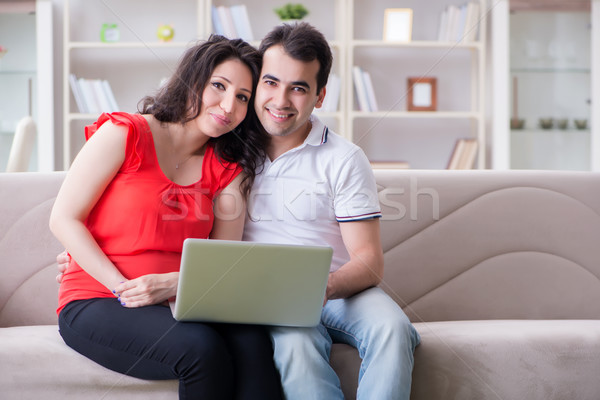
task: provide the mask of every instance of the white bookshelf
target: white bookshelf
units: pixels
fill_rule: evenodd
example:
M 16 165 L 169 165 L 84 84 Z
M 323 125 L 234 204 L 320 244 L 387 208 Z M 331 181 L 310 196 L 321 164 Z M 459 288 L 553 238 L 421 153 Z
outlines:
M 181 53 L 192 43 L 199 38 L 207 37 L 209 31 L 204 20 L 204 12 L 205 0 L 183 0 L 173 3 L 155 0 L 140 1 L 136 0 L 64 0 L 63 17 L 63 168 L 68 169 L 74 157 L 84 143 L 84 135 L 83 128 L 97 118 L 98 114 L 80 113 L 74 100 L 69 81 L 69 76 L 72 72 L 79 78 L 107 79 L 111 85 L 121 110 L 132 112 L 136 111 L 137 102 L 144 96 L 156 89 L 161 79 L 170 75 Z M 121 40 L 109 43 L 100 41 L 100 31 L 102 23 L 117 23 L 120 32 Z M 155 34 L 160 23 L 173 23 L 175 30 L 175 40 L 168 42 L 160 42 Z M 143 8 L 145 17 L 140 17 L 140 13 Z
M 362 146 L 373 161 L 406 161 L 406 154 L 414 155 L 413 167 L 444 168 L 458 138 L 476 138 L 479 144 L 478 167 L 486 167 L 486 149 L 484 113 L 486 30 L 486 0 L 480 0 L 479 41 L 467 43 L 436 42 L 439 16 L 449 2 L 440 0 L 425 3 L 414 0 L 374 0 L 368 4 L 357 0 L 304 0 L 304 4 L 311 13 L 303 20 L 317 27 L 328 39 L 334 55 L 332 71 L 341 79 L 338 110 L 326 112 L 317 111 L 319 116 L 335 131 Z M 66 170 L 83 142 L 83 127 L 96 119 L 98 115 L 78 113 L 69 85 L 69 74 L 74 73 L 79 77 L 108 80 L 123 111 L 134 112 L 140 98 L 152 92 L 160 78 L 168 75 L 183 50 L 198 38 L 206 38 L 213 32 L 211 7 L 246 4 L 255 39 L 252 44 L 258 47 L 259 39 L 280 22 L 272 10 L 284 3 L 271 0 L 183 0 L 173 3 L 155 0 L 64 0 L 63 63 L 63 95 L 64 101 L 63 165 Z M 450 60 L 450 67 L 443 70 L 438 82 L 438 112 L 408 112 L 402 100 L 408 76 L 433 75 L 426 72 L 440 59 Z M 407 44 L 381 41 L 384 9 L 396 7 L 415 8 L 414 23 L 425 26 L 415 26 L 413 40 Z M 381 100 L 378 112 L 357 111 L 352 76 L 352 66 L 361 64 L 362 59 L 373 60 L 368 69 L 372 74 L 376 98 Z M 103 43 L 98 39 L 101 22 L 117 22 L 121 32 L 121 41 L 114 43 Z M 173 42 L 161 43 L 153 36 L 159 22 L 173 23 L 176 34 Z M 374 141 L 379 148 L 369 147 L 361 137 Z M 453 4 L 463 4 L 468 0 L 453 0 Z M 453 78 L 456 72 L 464 76 L 460 79 Z M 142 3 L 145 10 L 142 17 L 139 12 Z M 419 29 L 429 34 L 419 36 Z M 388 133 L 375 132 L 380 128 Z
M 418 168 L 444 168 L 451 155 L 454 144 L 459 138 L 476 138 L 478 143 L 477 164 L 479 168 L 486 168 L 485 98 L 486 0 L 479 1 L 479 36 L 477 41 L 467 42 L 449 42 L 435 40 L 441 13 L 448 4 L 460 5 L 467 2 L 427 2 L 427 6 L 411 0 L 391 2 L 382 1 L 365 3 L 355 0 L 349 2 L 347 31 L 348 61 L 346 66 L 350 72 L 355 64 L 372 73 L 376 95 L 383 97 L 377 112 L 358 111 L 357 103 L 351 74 L 347 73 L 346 92 L 351 94 L 346 97 L 347 128 L 346 137 L 362 146 L 370 159 L 384 156 L 385 161 L 406 161 Z M 384 8 L 415 8 L 413 15 L 413 36 L 411 42 L 389 42 L 372 37 L 378 34 L 383 37 L 382 33 L 359 24 L 382 26 Z M 438 79 L 437 97 L 438 101 L 437 111 L 406 111 L 406 81 L 409 77 L 432 76 Z M 452 58 L 452 69 L 461 73 L 468 84 L 467 99 L 462 98 L 464 91 L 447 84 L 452 77 L 439 75 L 435 69 L 437 63 L 443 64 L 447 58 Z M 445 136 L 439 132 L 446 129 L 445 125 L 454 125 L 453 131 Z M 433 161 L 421 161 L 419 154 L 430 155 Z M 418 34 L 418 25 L 428 25 L 421 30 L 425 33 Z M 460 100 L 455 108 L 450 98 Z M 396 92 L 395 96 L 386 95 L 385 91 Z M 457 66 L 455 59 L 461 59 L 462 64 Z

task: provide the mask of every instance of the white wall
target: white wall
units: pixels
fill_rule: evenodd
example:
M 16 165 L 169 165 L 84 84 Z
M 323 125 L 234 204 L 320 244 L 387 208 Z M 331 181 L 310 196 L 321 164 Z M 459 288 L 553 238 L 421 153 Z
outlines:
M 0 13 L 0 44 L 9 50 L 0 61 L 0 172 L 5 170 L 14 132 L 19 120 L 29 114 L 30 104 L 32 114 L 35 120 L 37 113 L 36 95 L 37 90 L 36 59 L 36 22 L 35 15 L 24 13 Z M 31 159 L 30 169 L 37 169 L 37 160 L 34 155 Z M 29 79 L 32 79 L 32 96 L 29 95 Z

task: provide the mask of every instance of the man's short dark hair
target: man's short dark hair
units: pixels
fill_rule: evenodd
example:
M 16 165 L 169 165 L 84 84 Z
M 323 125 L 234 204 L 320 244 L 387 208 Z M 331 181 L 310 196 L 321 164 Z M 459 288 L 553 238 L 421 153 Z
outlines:
M 323 34 L 311 25 L 305 22 L 290 24 L 283 24 L 276 27 L 264 37 L 260 45 L 259 52 L 263 56 L 267 49 L 275 45 L 281 45 L 286 53 L 294 59 L 305 62 L 310 62 L 316 59 L 320 65 L 317 75 L 317 93 L 326 86 L 331 69 L 333 60 L 332 52 L 326 39 Z

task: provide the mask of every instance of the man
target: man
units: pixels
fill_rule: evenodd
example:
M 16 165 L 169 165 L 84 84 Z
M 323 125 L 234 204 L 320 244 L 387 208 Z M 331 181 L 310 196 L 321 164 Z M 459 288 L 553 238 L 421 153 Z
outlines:
M 263 63 L 255 99 L 256 112 L 264 128 L 271 136 L 267 159 L 256 179 L 250 196 L 249 211 L 244 233 L 244 240 L 275 243 L 330 245 L 334 251 L 321 323 L 313 328 L 272 327 L 270 331 L 274 347 L 274 360 L 281 376 L 283 389 L 288 400 L 344 399 L 339 380 L 328 361 L 332 342 L 346 343 L 357 348 L 362 359 L 357 399 L 409 399 L 413 364 L 413 352 L 420 337 L 399 306 L 378 287 L 383 273 L 383 262 L 378 219 L 381 215 L 374 178 L 368 160 L 360 148 L 330 131 L 312 112 L 322 105 L 332 62 L 331 50 L 324 36 L 309 24 L 279 25 L 263 39 L 260 47 Z
M 259 50 L 263 56 L 263 64 L 256 93 L 255 108 L 260 121 L 271 137 L 264 168 L 257 176 L 250 196 L 249 213 L 244 232 L 244 240 L 254 241 L 307 244 L 327 244 L 335 249 L 326 292 L 326 300 L 320 325 L 314 328 L 275 327 L 271 329 L 275 362 L 280 373 L 287 400 L 324 399 L 343 399 L 339 380 L 329 363 L 331 341 L 349 344 L 357 348 L 362 359 L 357 397 L 361 399 L 409 399 L 414 349 L 420 340 L 418 334 L 398 305 L 377 286 L 383 274 L 383 260 L 378 219 L 381 215 L 374 178 L 368 160 L 360 148 L 330 131 L 312 113 L 313 109 L 321 107 L 332 62 L 331 50 L 323 35 L 306 23 L 278 26 L 263 39 Z

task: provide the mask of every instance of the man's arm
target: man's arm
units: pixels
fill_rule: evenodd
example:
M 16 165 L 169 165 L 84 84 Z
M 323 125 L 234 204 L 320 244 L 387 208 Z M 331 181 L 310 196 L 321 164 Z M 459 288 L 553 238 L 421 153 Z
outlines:
M 350 260 L 336 271 L 330 274 L 327 286 L 326 295 L 327 299 L 347 298 L 361 291 L 380 284 L 383 274 L 383 252 L 381 246 L 379 218 L 366 220 L 340 223 L 340 229 L 345 246 L 350 256 Z
M 56 276 L 56 280 L 59 285 L 62 281 L 63 275 L 67 268 L 70 262 L 70 257 L 67 251 L 65 249 L 62 253 L 58 254 L 56 258 L 57 263 L 58 275 Z

